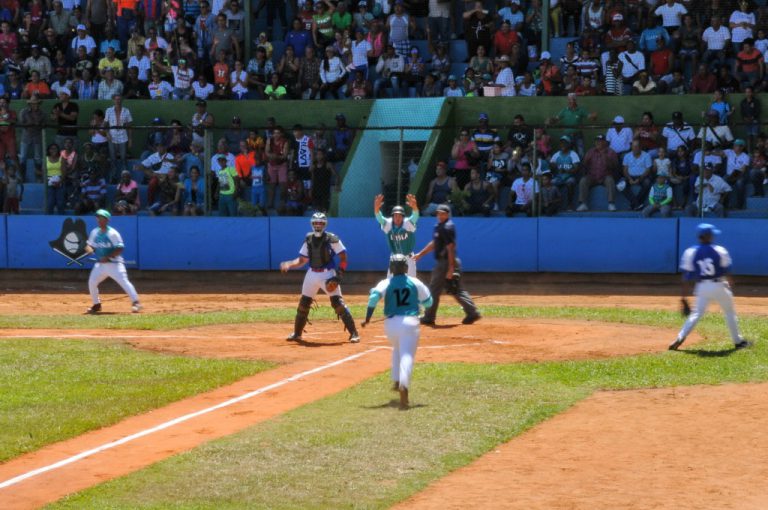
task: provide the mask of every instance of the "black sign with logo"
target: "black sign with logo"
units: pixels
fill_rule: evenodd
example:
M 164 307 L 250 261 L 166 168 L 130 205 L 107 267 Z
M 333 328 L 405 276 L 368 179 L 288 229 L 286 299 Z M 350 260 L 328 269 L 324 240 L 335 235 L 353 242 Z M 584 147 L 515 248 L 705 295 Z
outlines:
M 58 238 L 49 242 L 53 250 L 68 259 L 67 265 L 77 264 L 81 266 L 83 265 L 79 260 L 87 254 L 85 250 L 87 241 L 86 226 L 85 221 L 81 219 L 66 218 L 63 223 L 61 231 Z

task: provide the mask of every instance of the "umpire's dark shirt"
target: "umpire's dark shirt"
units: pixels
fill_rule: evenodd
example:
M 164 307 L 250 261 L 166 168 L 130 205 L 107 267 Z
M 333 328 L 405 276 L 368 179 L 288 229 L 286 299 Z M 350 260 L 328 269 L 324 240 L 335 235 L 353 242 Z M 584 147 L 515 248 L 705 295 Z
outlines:
M 451 219 L 449 219 L 443 223 L 437 223 L 434 228 L 433 238 L 434 244 L 435 259 L 443 259 L 447 258 L 448 254 L 446 247 L 449 244 L 455 244 L 455 226 Z

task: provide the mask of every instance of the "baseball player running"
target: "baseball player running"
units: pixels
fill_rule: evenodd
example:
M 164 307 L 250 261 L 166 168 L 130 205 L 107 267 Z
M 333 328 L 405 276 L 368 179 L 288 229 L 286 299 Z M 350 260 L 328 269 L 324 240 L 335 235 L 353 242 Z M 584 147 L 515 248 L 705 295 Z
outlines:
M 349 341 L 353 343 L 359 342 L 360 338 L 354 321 L 342 298 L 340 283 L 347 266 L 347 260 L 346 249 L 338 236 L 326 231 L 327 221 L 326 215 L 320 212 L 315 212 L 311 218 L 311 223 L 313 231 L 307 234 L 296 259 L 281 262 L 280 267 L 282 273 L 294 268 L 303 266 L 309 262 L 309 266 L 303 282 L 302 293 L 295 318 L 294 331 L 287 339 L 293 341 L 302 341 L 302 336 L 313 300 L 319 290 L 323 290 L 330 298 L 330 303 L 350 334 Z M 339 255 L 339 263 L 337 268 L 334 258 Z
M 683 272 L 683 303 L 689 289 L 688 282 L 695 281 L 694 294 L 696 298 L 695 310 L 690 314 L 674 342 L 669 346 L 669 350 L 677 350 L 691 332 L 705 312 L 710 301 L 715 300 L 719 303 L 725 315 L 726 320 L 735 349 L 740 349 L 750 346 L 751 342 L 743 338 L 740 333 L 733 303 L 732 285 L 728 272 L 732 263 L 730 255 L 724 247 L 712 243 L 713 237 L 721 233 L 714 225 L 703 223 L 697 226 L 697 233 L 699 240 L 699 244 L 689 248 L 683 253 L 680 266 Z
M 107 278 L 111 278 L 118 283 L 123 290 L 128 294 L 132 302 L 132 312 L 137 313 L 142 309 L 139 298 L 133 285 L 128 279 L 127 273 L 122 256 L 124 249 L 124 244 L 120 233 L 108 225 L 111 215 L 107 210 L 99 209 L 95 214 L 99 226 L 91 231 L 85 249 L 88 254 L 95 254 L 97 261 L 91 271 L 88 284 L 93 305 L 86 312 L 94 315 L 102 311 L 98 288 L 99 284 Z
M 415 195 L 409 194 L 405 197 L 407 204 L 412 210 L 411 216 L 405 218 L 405 209 L 399 205 L 393 206 L 391 219 L 386 217 L 381 213 L 381 207 L 384 201 L 384 195 L 380 194 L 375 197 L 374 204 L 374 212 L 376 218 L 387 238 L 391 254 L 402 254 L 406 256 L 408 268 L 407 274 L 412 277 L 417 277 L 416 262 L 413 258 L 413 251 L 415 244 L 415 235 L 419 214 L 418 204 Z M 388 272 L 388 277 L 391 277 L 391 272 Z
M 419 305 L 429 307 L 432 303 L 432 298 L 427 286 L 419 280 L 406 274 L 408 267 L 408 258 L 402 254 L 393 254 L 390 259 L 389 270 L 393 277 L 381 281 L 370 291 L 367 311 L 364 326 L 369 323 L 379 299 L 384 298 L 385 332 L 393 348 L 391 377 L 394 383 L 393 389 L 400 392 L 400 409 L 406 409 L 409 404 L 409 391 L 412 369 L 420 334 L 419 323 Z

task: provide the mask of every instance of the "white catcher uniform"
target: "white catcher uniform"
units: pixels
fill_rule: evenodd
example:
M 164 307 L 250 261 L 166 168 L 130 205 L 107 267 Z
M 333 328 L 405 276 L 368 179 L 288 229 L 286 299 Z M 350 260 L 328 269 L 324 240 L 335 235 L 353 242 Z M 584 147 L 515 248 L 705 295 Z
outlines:
M 699 320 L 704 314 L 710 301 L 714 300 L 718 302 L 724 314 L 733 344 L 741 347 L 745 341 L 740 333 L 734 307 L 733 296 L 730 286 L 725 276 L 732 264 L 731 258 L 727 250 L 722 246 L 706 243 L 688 248 L 682 255 L 680 267 L 686 278 L 696 281 L 694 292 L 696 301 L 694 309 L 687 319 L 673 344 L 675 348 L 680 345 L 691 332 Z
M 409 388 L 415 355 L 420 335 L 419 305 L 426 307 L 431 306 L 432 300 L 429 289 L 425 284 L 416 278 L 403 274 L 396 274 L 390 279 L 381 280 L 370 292 L 368 306 L 371 311 L 383 296 L 385 303 L 384 312 L 386 317 L 385 322 L 385 333 L 393 349 L 391 367 L 391 381 L 399 382 L 401 388 Z
M 128 279 L 127 273 L 122 256 L 113 257 L 107 263 L 97 262 L 92 269 L 88 283 L 90 294 L 94 305 L 100 304 L 98 285 L 107 278 L 111 278 L 119 284 L 122 289 L 126 292 L 134 304 L 138 303 L 139 299 L 134 287 Z M 87 244 L 93 248 L 95 256 L 100 259 L 117 248 L 124 248 L 124 244 L 121 236 L 118 231 L 108 225 L 104 232 L 98 227 L 93 229 L 90 233 Z

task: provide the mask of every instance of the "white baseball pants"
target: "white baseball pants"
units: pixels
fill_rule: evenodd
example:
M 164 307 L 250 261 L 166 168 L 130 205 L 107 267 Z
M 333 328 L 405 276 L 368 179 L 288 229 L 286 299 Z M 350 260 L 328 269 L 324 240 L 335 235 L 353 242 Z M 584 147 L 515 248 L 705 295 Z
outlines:
M 100 304 L 98 285 L 106 279 L 111 278 L 118 283 L 123 290 L 127 293 L 133 303 L 140 301 L 134 287 L 128 279 L 127 272 L 123 263 L 117 262 L 109 262 L 105 263 L 97 262 L 91 271 L 88 283 L 89 289 L 93 304 Z
M 694 290 L 694 294 L 696 298 L 695 308 L 684 324 L 677 338 L 685 339 L 693 329 L 699 320 L 704 314 L 710 301 L 714 300 L 718 302 L 724 314 L 733 343 L 736 344 L 743 340 L 739 330 L 738 324 L 733 302 L 733 294 L 727 282 L 723 281 L 709 281 L 705 280 L 697 283 Z
M 419 320 L 417 316 L 395 316 L 385 320 L 385 333 L 393 349 L 392 356 L 392 362 L 391 377 L 392 381 L 398 381 L 401 387 L 409 388 L 414 361 L 420 335 L 419 324 Z
M 317 272 L 310 269 L 306 272 L 302 287 L 302 295 L 312 298 L 315 297 L 319 290 L 330 296 L 341 296 L 341 286 L 337 287 L 337 289 L 330 293 L 326 290 L 325 285 L 326 280 L 336 275 L 335 269 L 328 269 Z

